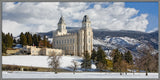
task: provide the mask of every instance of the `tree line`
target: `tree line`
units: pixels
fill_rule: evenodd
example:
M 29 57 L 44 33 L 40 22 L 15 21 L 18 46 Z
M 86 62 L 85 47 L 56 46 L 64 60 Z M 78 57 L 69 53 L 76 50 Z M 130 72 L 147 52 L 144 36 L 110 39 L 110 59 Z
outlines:
M 13 37 L 11 33 L 8 33 L 6 34 L 2 32 L 2 53 L 6 53 L 6 51 L 8 48 L 12 48 L 13 42 Z
M 103 49 L 99 46 L 97 52 L 94 48 L 90 57 L 89 53 L 87 51 L 84 53 L 83 60 L 81 66 L 81 68 L 85 69 L 85 71 L 91 69 L 91 64 L 95 64 L 96 65 L 96 69 L 100 71 L 105 71 L 109 70 L 115 72 L 120 72 L 120 74 L 121 76 L 123 72 L 124 73 L 127 75 L 127 72 L 132 72 L 134 75 L 134 71 L 135 72 L 145 71 L 146 73 L 146 77 L 148 74 L 148 72 L 158 72 L 158 54 L 159 53 L 155 54 L 150 53 L 152 52 L 151 48 L 144 49 L 146 48 L 141 49 L 141 53 L 144 53 L 145 55 L 138 58 L 133 59 L 133 57 L 130 51 L 127 51 L 123 53 L 121 52 L 117 49 L 113 49 L 111 53 L 110 52 L 110 56 L 112 59 L 110 60 L 105 57 L 107 57 Z
M 26 33 L 21 32 L 19 37 L 21 37 L 17 40 L 14 38 L 13 37 L 11 33 L 8 33 L 6 34 L 2 32 L 2 53 L 4 53 L 5 54 L 7 49 L 11 48 L 17 44 L 22 44 L 22 46 L 28 45 L 31 46 L 43 47 L 47 47 L 51 48 L 52 46 L 45 35 L 44 35 L 42 40 L 41 37 L 42 36 L 35 34 L 32 35 L 30 32 L 24 32 Z

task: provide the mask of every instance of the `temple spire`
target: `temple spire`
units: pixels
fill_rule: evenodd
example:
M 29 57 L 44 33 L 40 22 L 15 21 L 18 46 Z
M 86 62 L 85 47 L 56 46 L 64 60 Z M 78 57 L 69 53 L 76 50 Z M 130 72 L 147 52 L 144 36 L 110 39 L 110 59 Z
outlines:
M 88 22 L 89 20 L 89 18 L 86 14 L 83 18 L 83 21 L 81 22 Z
M 65 24 L 63 16 L 61 14 L 61 18 L 59 20 L 58 24 Z

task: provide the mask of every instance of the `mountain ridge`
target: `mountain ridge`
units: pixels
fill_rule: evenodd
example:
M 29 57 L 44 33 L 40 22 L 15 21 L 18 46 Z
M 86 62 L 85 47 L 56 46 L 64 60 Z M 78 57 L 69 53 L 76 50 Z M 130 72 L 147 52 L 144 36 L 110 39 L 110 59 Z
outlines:
M 109 30 L 93 29 L 93 44 L 94 48 L 95 48 L 100 45 L 101 45 L 103 49 L 104 49 L 107 55 L 109 55 L 112 49 L 118 48 L 121 52 L 124 52 L 128 50 L 131 51 L 133 56 L 135 57 L 139 56 L 143 56 L 143 54 L 141 54 L 137 51 L 142 47 L 147 46 L 149 44 L 153 46 L 154 50 L 154 55 L 158 50 L 158 31 L 152 32 L 150 33 L 137 31 L 125 30 L 115 31 Z M 53 35 L 53 32 L 55 32 L 55 29 L 54 31 L 50 31 L 46 33 L 37 33 L 42 36 L 46 35 L 51 39 Z M 67 27 L 68 32 L 70 33 L 79 32 L 77 31 L 81 28 L 77 27 L 75 28 L 69 27 Z

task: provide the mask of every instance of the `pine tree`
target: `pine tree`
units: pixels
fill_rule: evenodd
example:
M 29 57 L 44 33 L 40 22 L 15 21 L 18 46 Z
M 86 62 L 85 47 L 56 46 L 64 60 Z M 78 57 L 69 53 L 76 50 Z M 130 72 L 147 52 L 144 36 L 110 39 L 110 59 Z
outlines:
M 4 33 L 2 31 L 2 53 L 6 53 L 6 37 Z
M 47 47 L 47 40 L 45 34 L 43 37 L 43 41 L 44 47 Z
M 93 63 L 96 59 L 97 53 L 94 48 L 91 55 L 91 59 L 93 60 Z
M 23 31 L 20 35 L 20 42 L 23 46 L 27 45 L 27 39 L 25 35 L 24 36 Z
M 27 45 L 31 45 L 30 46 L 33 44 L 32 39 L 32 34 L 28 32 L 27 33 L 26 31 L 25 36 L 27 40 Z
M 38 35 L 38 41 L 41 41 L 41 37 L 42 36 Z
M 36 46 L 38 46 L 38 38 L 36 34 L 34 34 L 33 37 L 33 44 Z
M 4 42 L 2 42 L 2 50 L 3 56 L 6 52 L 6 47 Z
M 106 55 L 103 49 L 99 46 L 98 48 L 96 60 L 96 66 L 98 70 L 99 68 L 102 72 L 102 70 L 107 68 L 107 64 Z
M 10 37 L 11 43 L 10 42 L 12 48 L 13 44 L 13 37 L 11 33 Z
M 16 39 L 13 39 L 13 43 L 17 43 Z
M 28 32 L 24 32 L 26 33 L 24 34 L 27 40 L 27 46 L 28 44 L 28 40 L 29 42 L 28 38 L 28 34 L 29 36 Z
M 122 55 L 119 51 L 118 49 L 114 49 L 111 54 L 111 55 L 113 58 L 113 69 L 114 71 L 118 71 L 117 65 L 118 66 L 119 65 L 122 59 Z
M 127 51 L 124 55 L 125 60 L 128 64 L 132 65 L 133 64 L 133 60 L 132 55 L 130 51 Z
M 7 33 L 5 39 L 6 37 L 5 41 L 6 39 L 6 43 L 5 43 L 7 48 L 11 48 L 13 44 L 13 40 L 9 32 L 8 35 Z
M 39 45 L 39 44 L 41 40 L 41 36 L 39 34 L 38 37 L 38 47 Z
M 32 35 L 30 34 L 28 34 L 28 45 L 32 46 L 33 42 L 32 41 Z
M 81 68 L 84 68 L 86 71 L 86 69 L 90 69 L 91 67 L 91 61 L 90 56 L 88 52 L 89 51 L 85 51 L 84 56 L 83 63 L 82 61 Z
M 5 34 L 2 32 L 2 53 L 7 53 L 6 52 L 6 51 L 8 48 L 12 48 L 13 44 L 13 38 L 12 34 L 9 33 Z M 4 55 L 5 54 L 3 54 L 3 55 Z

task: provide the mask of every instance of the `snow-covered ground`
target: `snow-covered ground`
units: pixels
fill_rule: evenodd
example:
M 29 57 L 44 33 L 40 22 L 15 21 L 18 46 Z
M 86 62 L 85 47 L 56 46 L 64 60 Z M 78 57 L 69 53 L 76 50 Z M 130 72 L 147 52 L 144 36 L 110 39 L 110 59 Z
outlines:
M 133 73 L 128 73 L 126 76 L 125 74 L 121 75 L 120 74 L 120 73 L 103 72 L 77 72 L 75 75 L 71 72 L 63 72 L 56 74 L 53 73 L 55 72 L 39 72 L 23 71 L 3 71 L 2 74 L 3 78 L 158 78 L 158 73 L 149 73 L 149 75 L 147 76 L 145 76 L 145 73 L 135 73 L 133 76 Z M 2 64 L 17 65 L 27 66 L 44 67 L 49 67 L 48 64 L 48 56 L 2 56 Z M 60 68 L 69 69 L 68 67 L 72 67 L 73 63 L 72 62 L 73 60 L 77 62 L 79 66 L 78 66 L 80 69 L 80 66 L 82 59 L 81 57 L 73 56 L 62 56 L 60 60 Z M 94 69 L 96 68 L 94 64 L 92 64 L 92 69 Z
M 47 68 L 51 66 L 48 66 L 48 56 L 29 56 L 31 55 L 24 56 L 20 56 L 16 55 L 18 56 L 2 56 L 2 64 L 15 65 L 27 66 L 40 67 L 47 67 Z M 75 60 L 73 61 L 77 62 L 78 66 L 78 68 L 80 68 L 81 60 L 82 62 L 82 57 L 74 56 L 62 56 L 60 60 L 60 68 L 64 68 L 67 69 L 68 67 L 72 67 L 73 65 L 72 61 Z M 95 69 L 96 67 L 93 63 L 92 65 L 92 69 Z
M 53 73 L 55 72 L 30 72 L 26 71 L 22 72 L 24 71 L 19 71 L 9 72 L 3 71 L 2 74 L 3 74 L 3 78 L 95 78 L 93 79 L 98 78 L 105 78 L 103 79 L 108 78 L 158 78 L 158 73 L 149 73 L 149 75 L 147 76 L 145 76 L 145 73 L 135 73 L 133 76 L 133 73 L 128 73 L 126 76 L 123 72 L 123 75 L 120 75 L 120 73 L 113 73 L 97 72 L 81 72 L 73 74 L 74 73 L 69 72 L 65 72 L 61 73 L 63 72 L 56 74 Z

